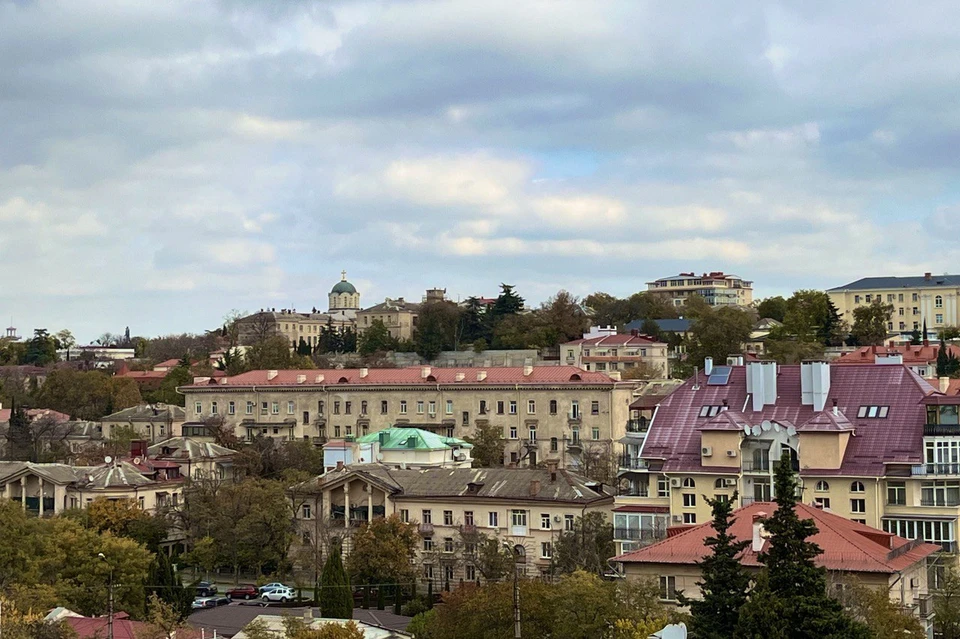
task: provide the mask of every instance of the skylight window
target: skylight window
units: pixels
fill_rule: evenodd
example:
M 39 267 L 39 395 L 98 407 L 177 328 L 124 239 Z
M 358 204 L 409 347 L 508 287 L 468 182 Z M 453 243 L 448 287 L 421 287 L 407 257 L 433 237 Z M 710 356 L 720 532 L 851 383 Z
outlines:
M 727 385 L 732 369 L 733 368 L 729 366 L 715 366 L 708 378 L 707 385 Z
M 857 418 L 885 418 L 888 416 L 889 408 L 888 406 L 865 405 L 859 407 Z
M 711 417 L 715 416 L 725 408 L 724 406 L 716 405 L 705 405 L 700 408 L 699 417 Z

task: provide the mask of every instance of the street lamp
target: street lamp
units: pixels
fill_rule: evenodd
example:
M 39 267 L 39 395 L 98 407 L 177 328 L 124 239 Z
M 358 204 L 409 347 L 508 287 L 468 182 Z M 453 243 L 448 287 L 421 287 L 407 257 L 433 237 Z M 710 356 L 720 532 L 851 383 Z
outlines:
M 518 573 L 519 567 L 520 545 L 511 547 L 510 545 L 504 542 L 503 547 L 511 556 L 513 560 L 513 601 L 514 623 L 514 639 L 521 639 L 520 593 L 519 586 L 519 575 Z
M 114 639 L 114 615 L 113 592 L 114 587 L 113 580 L 113 566 L 107 562 L 106 556 L 102 552 L 98 554 L 98 558 L 107 563 L 109 569 L 108 588 L 108 639 Z

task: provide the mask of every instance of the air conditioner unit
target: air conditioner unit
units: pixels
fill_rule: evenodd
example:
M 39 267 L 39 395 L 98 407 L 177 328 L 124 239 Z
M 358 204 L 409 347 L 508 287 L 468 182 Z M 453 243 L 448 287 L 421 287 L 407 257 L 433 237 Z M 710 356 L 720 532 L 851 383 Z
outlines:
M 732 478 L 726 478 L 724 481 L 725 486 L 730 487 L 735 487 L 737 484 L 737 480 Z
M 681 480 L 677 478 L 671 478 L 670 483 L 671 487 L 677 488 L 681 487 Z
M 713 456 L 712 455 L 712 447 L 702 447 L 701 452 L 702 456 L 707 457 Z
M 735 450 L 727 450 L 726 453 L 727 457 L 735 458 L 737 455 L 737 451 Z
M 673 522 L 678 523 L 682 523 L 682 516 L 678 514 L 672 516 L 672 518 Z

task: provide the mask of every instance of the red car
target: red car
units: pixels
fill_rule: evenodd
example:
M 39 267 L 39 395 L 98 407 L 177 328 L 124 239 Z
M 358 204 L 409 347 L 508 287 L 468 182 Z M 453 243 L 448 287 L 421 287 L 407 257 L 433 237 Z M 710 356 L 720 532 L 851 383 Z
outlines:
M 259 594 L 257 588 L 252 585 L 242 585 L 229 589 L 225 594 L 232 599 L 244 599 L 248 600 L 256 598 Z

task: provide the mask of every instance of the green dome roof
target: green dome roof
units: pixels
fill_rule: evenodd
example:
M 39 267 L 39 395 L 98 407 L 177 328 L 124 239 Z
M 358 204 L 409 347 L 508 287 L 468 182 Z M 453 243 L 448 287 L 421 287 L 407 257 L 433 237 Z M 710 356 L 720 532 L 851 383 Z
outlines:
M 341 293 L 354 294 L 357 292 L 354 286 L 346 280 L 346 271 L 342 271 L 342 279 L 331 289 L 331 294 L 337 294 Z

